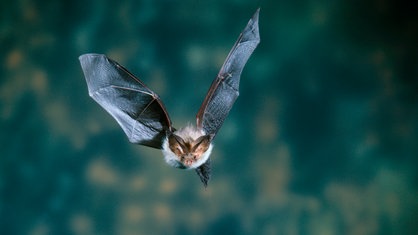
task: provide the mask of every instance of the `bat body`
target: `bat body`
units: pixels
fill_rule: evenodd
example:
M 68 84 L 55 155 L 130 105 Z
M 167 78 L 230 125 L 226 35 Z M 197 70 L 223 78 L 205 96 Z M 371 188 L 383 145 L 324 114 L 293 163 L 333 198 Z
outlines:
M 173 127 L 168 113 L 158 95 L 151 90 L 140 80 L 119 64 L 103 55 L 97 54 L 83 54 L 79 59 L 88 85 L 89 95 L 107 111 L 119 124 L 127 136 L 130 142 L 155 148 L 162 149 L 165 161 L 173 167 L 184 169 L 195 169 L 201 180 L 206 187 L 210 177 L 210 156 L 213 146 L 212 142 L 223 123 L 239 94 L 240 75 L 248 59 L 260 41 L 258 23 L 259 8 L 240 35 L 227 57 L 217 76 L 213 82 L 196 116 L 196 126 L 190 125 L 177 130 Z

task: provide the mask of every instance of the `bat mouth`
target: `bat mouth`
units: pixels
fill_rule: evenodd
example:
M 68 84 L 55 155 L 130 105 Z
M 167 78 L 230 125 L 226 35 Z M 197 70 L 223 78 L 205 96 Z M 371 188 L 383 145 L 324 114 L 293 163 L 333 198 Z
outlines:
M 192 156 L 194 155 L 190 156 L 180 157 L 182 164 L 189 168 L 193 166 L 192 165 L 198 161 L 200 159 L 196 156 Z
M 195 161 L 196 160 L 189 159 L 185 159 L 183 162 L 183 164 L 189 167 L 193 166 L 192 165 Z
M 206 152 L 202 154 L 199 158 L 197 157 L 178 157 L 177 155 L 177 162 L 182 166 L 177 168 L 186 169 L 195 169 L 199 167 L 203 164 L 208 160 L 211 153 L 212 147 L 212 145 L 210 145 L 210 146 Z

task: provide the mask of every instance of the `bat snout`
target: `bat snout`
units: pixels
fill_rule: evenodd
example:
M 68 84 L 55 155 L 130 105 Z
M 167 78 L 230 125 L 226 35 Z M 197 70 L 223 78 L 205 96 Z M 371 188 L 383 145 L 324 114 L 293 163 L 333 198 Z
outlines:
M 188 153 L 186 154 L 184 155 L 186 156 L 181 157 L 181 159 L 184 165 L 189 166 L 189 167 L 199 159 L 198 156 L 192 153 Z

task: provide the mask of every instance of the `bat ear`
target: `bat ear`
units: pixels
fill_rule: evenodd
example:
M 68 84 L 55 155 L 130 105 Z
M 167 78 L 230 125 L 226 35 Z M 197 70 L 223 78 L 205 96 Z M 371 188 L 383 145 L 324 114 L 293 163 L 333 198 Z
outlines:
M 169 138 L 170 145 L 172 143 L 174 144 L 176 142 L 182 146 L 185 146 L 185 141 L 179 136 L 173 133 L 171 134 L 170 134 L 168 138 Z
M 196 139 L 193 143 L 192 153 L 193 152 L 206 152 L 209 147 L 213 137 L 210 135 L 205 135 Z
M 200 166 L 197 169 L 196 167 L 196 172 L 200 178 L 200 179 L 204 186 L 206 188 L 210 179 L 211 175 L 211 161 L 209 157 L 208 160 Z
M 168 139 L 169 147 L 173 153 L 174 152 L 176 155 L 180 156 L 180 155 L 185 153 L 186 147 L 184 140 L 179 136 L 175 134 L 172 133 L 168 135 Z

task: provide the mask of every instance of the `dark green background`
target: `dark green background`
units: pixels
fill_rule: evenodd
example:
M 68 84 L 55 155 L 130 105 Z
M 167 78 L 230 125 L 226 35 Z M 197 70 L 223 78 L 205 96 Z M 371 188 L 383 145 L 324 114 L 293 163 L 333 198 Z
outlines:
M 417 166 L 418 146 L 418 33 L 417 8 L 400 1 L 204 1 L 117 1 L 105 3 L 100 1 L 1 1 L 0 6 L 0 129 L 0 234 L 52 234 L 310 234 L 326 235 L 339 234 L 417 234 L 418 200 Z M 160 95 L 177 128 L 192 122 L 207 90 L 232 45 L 257 7 L 261 7 L 260 18 L 261 43 L 249 61 L 242 75 L 240 96 L 216 139 L 213 155 L 213 176 L 206 191 L 194 172 L 171 168 L 165 164 L 160 151 L 130 144 L 116 122 L 87 95 L 87 88 L 78 60 L 78 55 L 89 52 L 104 53 L 123 64 Z

